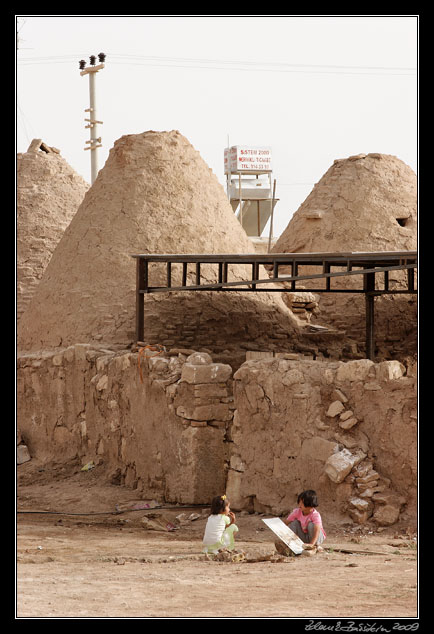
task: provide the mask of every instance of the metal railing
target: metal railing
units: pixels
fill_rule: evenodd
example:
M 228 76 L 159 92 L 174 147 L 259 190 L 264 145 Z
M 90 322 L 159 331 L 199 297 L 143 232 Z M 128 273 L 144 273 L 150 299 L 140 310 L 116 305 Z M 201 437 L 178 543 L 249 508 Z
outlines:
M 388 294 L 417 294 L 414 272 L 417 267 L 417 251 L 393 251 L 392 252 L 304 253 L 264 254 L 132 254 L 136 261 L 136 337 L 138 341 L 143 340 L 144 330 L 144 295 L 149 293 L 214 291 L 219 292 L 297 292 L 297 282 L 303 282 L 307 280 L 324 280 L 323 287 L 298 289 L 316 293 L 364 293 L 366 300 L 366 353 L 368 358 L 372 359 L 374 355 L 374 296 Z M 166 264 L 165 284 L 151 285 L 149 266 L 152 263 Z M 362 280 L 361 288 L 332 287 L 332 279 L 358 276 Z M 407 271 L 404 288 L 391 288 L 389 273 L 393 271 Z M 216 282 L 211 283 L 203 279 L 201 273 L 201 265 L 216 265 Z M 181 284 L 173 284 L 173 265 L 182 266 Z M 239 267 L 236 280 L 230 281 L 228 277 L 228 266 Z M 262 264 L 270 273 L 269 277 L 259 277 L 259 269 Z M 188 266 L 194 266 L 193 275 L 194 283 L 188 283 Z M 303 272 L 301 267 L 316 267 L 320 272 Z M 251 275 L 246 277 L 246 265 L 250 267 Z M 377 284 L 381 274 L 382 285 Z M 284 282 L 286 286 L 275 286 Z

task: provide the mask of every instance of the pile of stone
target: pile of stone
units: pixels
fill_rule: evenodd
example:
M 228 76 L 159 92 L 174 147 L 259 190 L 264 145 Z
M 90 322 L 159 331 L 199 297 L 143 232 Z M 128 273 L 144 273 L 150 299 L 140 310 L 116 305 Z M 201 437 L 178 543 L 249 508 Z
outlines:
M 319 300 L 318 296 L 308 291 L 297 291 L 293 292 L 285 292 L 282 296 L 284 302 L 298 318 L 305 322 L 310 323 L 312 316 L 319 315 L 320 311 L 319 306 Z M 289 288 L 290 284 L 284 282 L 283 285 Z
M 359 436 L 359 441 L 355 442 L 350 439 L 349 448 L 345 447 L 331 455 L 326 462 L 324 471 L 330 479 L 337 484 L 345 482 L 351 484 L 351 492 L 348 499 L 348 512 L 352 519 L 359 524 L 364 524 L 371 518 L 381 526 L 385 526 L 395 523 L 398 519 L 402 508 L 407 499 L 390 489 L 391 482 L 390 478 L 382 477 L 374 467 L 374 462 L 369 451 L 369 443 L 364 438 Z M 325 415 L 334 420 L 345 433 L 355 427 L 360 421 L 348 407 L 348 399 L 341 389 L 336 388 L 332 394 L 336 399 L 330 405 Z M 403 375 L 404 368 L 397 360 L 383 365 L 378 376 L 388 376 L 389 380 Z M 364 386 L 369 389 L 380 388 L 379 384 L 371 381 Z M 347 445 L 345 437 L 336 434 L 335 438 Z

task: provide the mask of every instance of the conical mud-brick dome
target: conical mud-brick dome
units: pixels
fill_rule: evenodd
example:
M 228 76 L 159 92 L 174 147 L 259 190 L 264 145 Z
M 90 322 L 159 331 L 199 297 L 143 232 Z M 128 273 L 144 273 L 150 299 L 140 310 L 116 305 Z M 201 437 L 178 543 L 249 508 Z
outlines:
M 200 155 L 178 131 L 166 132 L 150 132 L 124 136 L 115 142 L 107 161 L 64 234 L 29 307 L 20 322 L 18 346 L 22 350 L 35 350 L 69 345 L 79 342 L 101 342 L 112 345 L 129 346 L 135 339 L 135 259 L 130 255 L 140 253 L 254 253 L 254 247 L 236 219 L 222 186 Z M 145 340 L 154 343 L 199 344 L 213 338 L 225 344 L 233 337 L 255 338 L 275 332 L 277 326 L 291 333 L 297 331 L 297 320 L 282 302 L 278 293 L 216 293 L 149 294 L 145 299 Z M 215 282 L 217 273 L 204 268 L 203 277 Z M 150 275 L 158 275 L 158 264 Z
M 417 177 L 411 168 L 395 156 L 373 153 L 336 160 L 295 213 L 273 248 L 272 252 L 312 252 L 401 251 L 417 249 Z M 416 295 L 390 295 L 376 298 L 375 308 L 377 352 L 387 354 L 388 349 L 397 348 L 396 342 L 403 342 L 416 326 Z M 319 294 L 321 314 L 317 318 L 317 323 L 330 325 L 346 332 L 348 336 L 359 341 L 363 350 L 365 331 L 365 309 L 363 296 L 352 294 Z M 332 279 L 332 287 L 345 288 L 360 287 L 362 278 L 355 276 Z M 403 288 L 403 272 L 390 272 L 390 287 Z M 318 282 L 304 281 L 304 286 L 313 288 Z
M 69 165 L 61 155 L 44 145 L 45 151 L 39 149 L 41 145 L 40 139 L 30 145 L 28 152 L 17 154 L 17 316 L 19 320 L 34 292 L 63 233 L 79 207 L 89 186 Z

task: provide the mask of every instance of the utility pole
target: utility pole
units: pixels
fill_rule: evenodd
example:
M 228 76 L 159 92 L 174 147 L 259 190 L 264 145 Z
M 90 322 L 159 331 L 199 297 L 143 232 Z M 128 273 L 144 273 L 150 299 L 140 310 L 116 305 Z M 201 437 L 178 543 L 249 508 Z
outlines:
M 103 52 L 97 56 L 100 64 L 96 66 L 96 57 L 93 55 L 90 56 L 90 66 L 86 68 L 86 62 L 83 60 L 79 60 L 80 76 L 89 75 L 89 88 L 90 106 L 84 111 L 89 113 L 89 118 L 84 119 L 89 123 L 85 127 L 90 129 L 90 139 L 85 142 L 89 145 L 83 150 L 90 150 L 91 162 L 91 184 L 93 184 L 98 174 L 98 159 L 97 148 L 102 147 L 101 141 L 101 137 L 98 137 L 98 124 L 104 123 L 97 120 L 96 109 L 95 84 L 95 77 L 97 72 L 104 68 L 104 63 L 106 56 Z

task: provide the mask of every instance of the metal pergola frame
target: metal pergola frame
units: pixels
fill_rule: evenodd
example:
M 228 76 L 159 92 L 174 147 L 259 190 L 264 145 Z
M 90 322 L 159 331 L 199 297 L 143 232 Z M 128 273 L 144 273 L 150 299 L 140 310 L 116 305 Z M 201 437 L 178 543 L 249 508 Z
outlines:
M 324 280 L 325 286 L 317 288 L 300 289 L 315 293 L 364 293 L 366 302 L 366 356 L 370 359 L 374 359 L 374 296 L 389 294 L 417 294 L 414 272 L 417 267 L 417 251 L 392 251 L 390 252 L 297 253 L 265 254 L 134 254 L 130 256 L 136 259 L 136 337 L 138 342 L 144 339 L 144 295 L 149 293 L 214 291 L 221 292 L 297 292 L 296 283 L 311 279 Z M 149 282 L 149 263 L 166 263 L 166 285 L 151 286 Z M 345 276 L 363 276 L 363 286 L 359 288 L 344 289 L 331 287 L 331 279 Z M 228 281 L 228 265 L 251 265 L 251 275 L 248 280 Z M 395 289 L 390 287 L 388 274 L 392 271 L 407 271 L 406 288 Z M 218 268 L 216 283 L 201 282 L 201 264 L 215 264 Z M 182 277 L 181 286 L 172 285 L 172 268 L 173 264 L 182 264 Z M 301 266 L 320 267 L 320 273 L 298 274 Z M 194 264 L 195 284 L 187 284 L 188 265 Z M 269 278 L 259 278 L 259 269 L 261 265 L 273 270 Z M 281 267 L 291 268 L 291 275 L 278 275 Z M 383 280 L 382 288 L 376 288 L 377 274 L 382 274 Z M 285 288 L 269 286 L 281 282 L 290 282 L 290 286 Z

